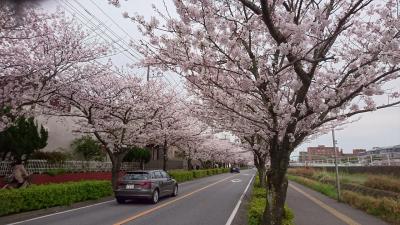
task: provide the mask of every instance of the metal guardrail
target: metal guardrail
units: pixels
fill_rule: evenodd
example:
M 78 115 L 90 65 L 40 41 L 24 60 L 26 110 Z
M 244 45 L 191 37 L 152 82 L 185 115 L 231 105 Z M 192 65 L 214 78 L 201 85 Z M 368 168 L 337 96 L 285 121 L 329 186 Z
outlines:
M 358 156 L 344 157 L 338 157 L 338 166 L 342 167 L 355 166 L 400 166 L 400 153 L 386 153 L 382 154 L 374 154 Z M 319 167 L 335 167 L 335 162 L 334 158 L 326 158 L 321 160 L 299 161 L 291 161 L 289 165 L 294 167 L 298 166 Z

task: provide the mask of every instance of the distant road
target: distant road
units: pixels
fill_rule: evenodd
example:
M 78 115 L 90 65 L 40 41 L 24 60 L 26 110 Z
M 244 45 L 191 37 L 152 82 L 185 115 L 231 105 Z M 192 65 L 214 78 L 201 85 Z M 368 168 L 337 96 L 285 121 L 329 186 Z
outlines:
M 317 192 L 294 182 L 290 182 L 287 195 L 287 205 L 295 212 L 295 224 L 298 225 L 386 225 L 387 223 L 362 211 L 355 209 L 348 205 L 343 203 L 339 203 L 335 200 L 321 194 Z
M 78 209 L 43 216 L 22 221 L 14 224 L 35 225 L 106 225 L 115 224 L 152 225 L 225 225 L 234 210 L 237 203 L 255 172 L 254 170 L 246 170 L 238 174 L 222 174 L 204 178 L 180 184 L 179 194 L 177 197 L 161 199 L 159 203 L 155 205 L 148 204 L 143 201 L 123 204 L 117 204 L 114 200 Z

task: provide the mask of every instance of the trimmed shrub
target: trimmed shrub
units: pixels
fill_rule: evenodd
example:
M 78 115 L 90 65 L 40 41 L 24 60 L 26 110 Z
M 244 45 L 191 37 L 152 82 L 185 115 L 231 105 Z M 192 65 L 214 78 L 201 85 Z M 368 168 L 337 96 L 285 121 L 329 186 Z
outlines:
M 199 178 L 208 176 L 209 172 L 206 170 L 194 170 L 192 171 L 193 175 L 193 178 Z
M 365 186 L 377 189 L 395 192 L 400 193 L 400 179 L 397 179 L 386 176 L 375 176 L 371 175 L 373 176 L 368 176 L 367 179 L 364 184 Z
M 186 181 L 193 180 L 193 173 L 189 171 L 170 171 L 169 173 L 171 177 L 172 177 L 178 182 L 182 182 Z
M 168 172 L 173 178 L 179 182 L 182 182 L 191 180 L 204 177 L 218 174 L 225 173 L 229 172 L 229 168 L 214 168 L 216 169 L 198 170 L 187 171 L 183 170 L 173 170 Z
M 393 199 L 387 198 L 375 198 L 368 196 L 364 196 L 354 192 L 348 191 L 343 191 L 342 196 L 342 201 L 347 203 L 354 207 L 362 210 L 370 214 L 381 218 L 384 220 L 393 224 L 400 224 L 400 202 Z
M 266 189 L 262 187 L 261 186 L 260 188 L 258 176 L 257 178 L 256 176 L 253 189 L 250 202 L 249 201 L 248 212 L 248 224 L 251 225 L 257 225 L 261 224 L 264 210 L 266 205 Z M 294 214 L 286 205 L 285 207 L 283 225 L 294 225 Z
M 76 202 L 89 200 L 93 200 L 112 195 L 113 194 L 110 181 L 82 181 L 80 182 L 71 182 L 60 184 L 38 185 L 33 185 L 30 187 L 23 189 L 0 190 L 0 216 L 15 213 L 52 207 L 57 206 L 69 205 Z

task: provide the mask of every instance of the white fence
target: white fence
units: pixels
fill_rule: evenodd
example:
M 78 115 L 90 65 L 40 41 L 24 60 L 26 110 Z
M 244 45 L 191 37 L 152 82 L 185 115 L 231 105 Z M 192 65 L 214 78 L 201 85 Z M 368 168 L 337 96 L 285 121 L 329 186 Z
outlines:
M 374 154 L 361 156 L 343 157 L 338 157 L 338 166 L 344 167 L 353 166 L 400 166 L 400 153 L 387 153 L 383 154 Z M 290 162 L 290 166 L 294 166 L 294 167 L 298 166 L 321 167 L 331 167 L 335 166 L 335 162 L 334 158 L 326 158 L 326 159 L 306 161 L 302 161 L 296 160 Z
M 52 170 L 59 169 L 63 169 L 70 172 L 97 172 L 104 171 L 102 172 L 111 171 L 112 166 L 111 162 L 91 161 L 66 161 L 59 163 L 50 163 L 45 160 L 28 160 L 25 166 L 28 172 L 33 173 L 44 173 Z M 11 173 L 11 162 L 7 161 L 0 161 L 0 177 Z M 139 164 L 130 162 L 123 162 L 120 170 L 130 170 L 139 168 Z
M 111 171 L 112 167 L 112 162 L 90 161 L 66 161 L 58 163 L 50 163 L 45 160 L 28 160 L 25 167 L 29 173 L 44 173 L 52 170 L 61 169 L 65 170 L 69 172 L 107 172 Z M 182 169 L 186 167 L 186 162 L 182 160 L 168 160 L 167 165 L 167 169 Z M 11 173 L 11 162 L 7 161 L 0 161 L 0 177 Z M 121 170 L 125 171 L 129 170 L 140 169 L 140 164 L 136 162 L 123 162 L 121 166 Z M 149 163 L 145 164 L 145 169 L 161 169 L 163 166 L 163 160 L 151 160 Z

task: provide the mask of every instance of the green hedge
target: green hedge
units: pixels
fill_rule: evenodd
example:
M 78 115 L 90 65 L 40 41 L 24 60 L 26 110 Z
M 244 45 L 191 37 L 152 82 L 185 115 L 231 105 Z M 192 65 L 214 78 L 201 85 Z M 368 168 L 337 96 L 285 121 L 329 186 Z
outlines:
M 171 176 L 178 182 L 182 182 L 192 180 L 194 179 L 193 174 L 191 171 L 184 171 L 178 170 L 176 171 L 169 171 L 170 176 Z
M 71 182 L 60 184 L 38 185 L 32 185 L 31 187 L 23 189 L 0 190 L 0 216 L 15 213 L 64 205 L 69 205 L 73 203 L 89 200 L 93 200 L 112 195 L 112 189 L 109 181 L 83 181 L 79 182 Z
M 248 210 L 248 224 L 251 225 L 257 225 L 261 224 L 264 210 L 266 205 L 266 189 L 260 186 L 258 177 L 256 177 L 255 180 L 252 192 L 251 199 L 249 203 Z M 283 225 L 294 225 L 294 215 L 292 211 L 286 206 L 285 207 Z
M 230 171 L 230 168 L 214 168 L 216 169 L 197 170 L 188 171 L 182 170 L 175 170 L 169 171 L 169 173 L 173 178 L 179 182 L 182 182 L 191 180 L 204 177 L 218 174 L 225 173 Z

